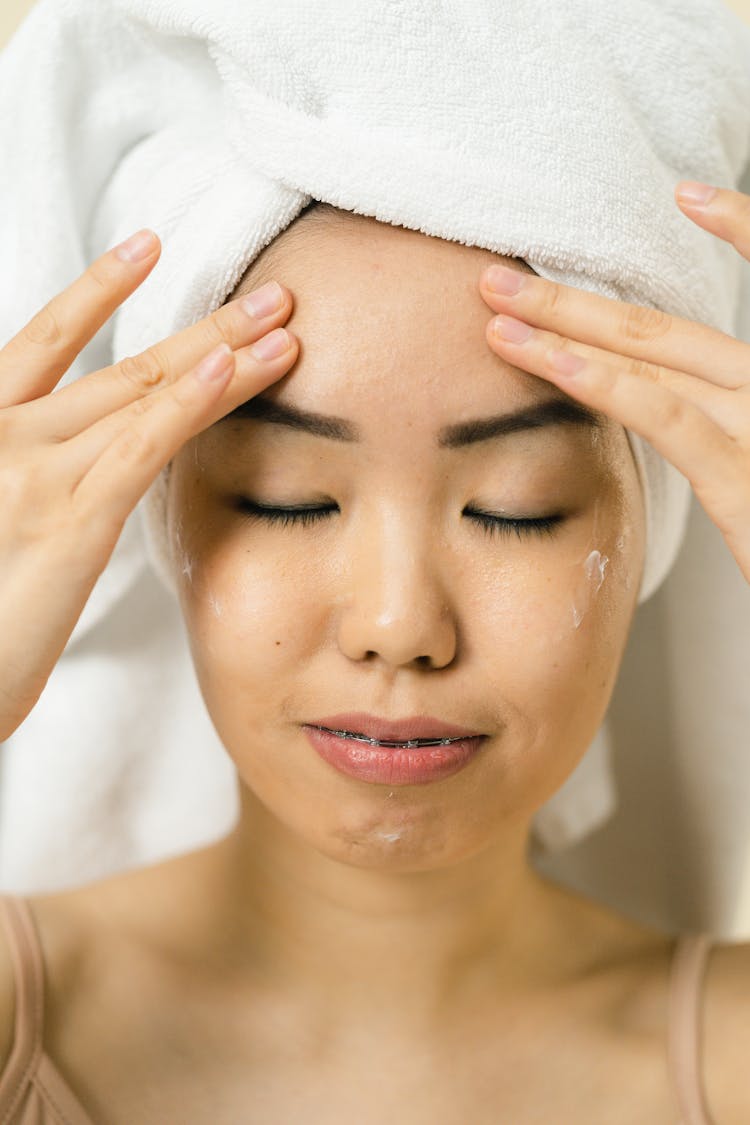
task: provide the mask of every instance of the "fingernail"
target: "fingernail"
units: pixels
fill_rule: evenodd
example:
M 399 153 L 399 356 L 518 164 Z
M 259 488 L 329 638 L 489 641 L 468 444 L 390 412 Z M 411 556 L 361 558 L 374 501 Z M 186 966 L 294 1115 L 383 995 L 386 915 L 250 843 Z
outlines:
M 195 371 L 196 378 L 202 382 L 209 382 L 220 378 L 224 375 L 230 364 L 232 353 L 232 349 L 225 343 L 220 345 L 211 352 L 200 362 Z
M 532 328 L 528 325 L 512 317 L 501 316 L 496 318 L 493 324 L 495 332 L 510 342 L 521 343 L 527 340 L 532 332 Z
M 249 350 L 258 358 L 266 360 L 278 357 L 286 351 L 290 345 L 290 339 L 286 331 L 282 327 L 274 330 L 254 343 Z
M 284 294 L 280 285 L 272 280 L 241 300 L 241 305 L 253 318 L 263 318 L 280 309 L 284 301 Z
M 680 184 L 677 189 L 677 197 L 686 203 L 697 206 L 705 206 L 717 195 L 718 189 L 712 186 L 697 182 L 687 181 Z
M 153 231 L 144 228 L 114 248 L 117 257 L 126 262 L 134 262 L 142 260 L 149 256 L 157 247 L 157 238 Z
M 486 285 L 491 291 L 506 295 L 514 295 L 518 293 L 525 283 L 525 276 L 517 270 L 500 266 L 493 266 L 486 272 Z

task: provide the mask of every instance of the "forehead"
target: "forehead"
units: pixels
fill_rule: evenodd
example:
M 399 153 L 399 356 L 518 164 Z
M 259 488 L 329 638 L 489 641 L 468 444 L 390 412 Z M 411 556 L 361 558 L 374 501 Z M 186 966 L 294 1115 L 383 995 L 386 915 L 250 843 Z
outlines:
M 357 215 L 312 211 L 272 243 L 263 266 L 265 278 L 247 277 L 247 286 L 274 276 L 291 290 L 295 304 L 288 326 L 300 339 L 300 356 L 290 376 L 272 388 L 272 395 L 292 395 L 300 406 L 335 413 L 334 404 L 343 396 L 355 410 L 375 411 L 385 425 L 390 398 L 396 396 L 420 418 L 432 416 L 442 403 L 448 416 L 454 413 L 460 396 L 470 394 L 480 404 L 483 383 L 491 378 L 490 397 L 496 399 L 498 370 L 504 374 L 503 396 L 512 405 L 520 405 L 524 396 L 540 394 L 542 381 L 508 364 L 489 348 L 484 333 L 493 314 L 479 293 L 479 279 L 483 269 L 500 258 L 486 249 L 466 246 Z
M 482 270 L 500 257 L 485 249 L 466 246 L 350 213 L 312 211 L 283 231 L 251 266 L 234 295 L 239 295 L 274 277 L 290 289 L 295 303 L 288 325 L 300 338 L 301 352 L 295 369 L 322 365 L 331 370 L 342 364 L 350 380 L 358 374 L 408 374 L 413 391 L 417 382 L 432 382 L 445 370 L 454 378 L 466 365 L 502 366 L 530 385 L 539 381 L 505 363 L 488 348 L 484 331 L 493 314 L 481 297 L 478 283 Z M 323 371 L 314 372 L 320 388 Z
M 486 341 L 486 325 L 494 314 L 479 293 L 479 276 L 487 265 L 501 260 L 524 272 L 535 272 L 521 260 L 504 258 L 484 248 L 467 246 L 350 213 L 314 209 L 304 214 L 272 242 L 249 269 L 234 294 L 240 295 L 274 277 L 291 290 L 295 305 L 287 325 L 300 339 L 300 356 L 290 373 L 263 393 L 265 398 L 308 411 L 353 419 L 366 440 L 376 435 L 380 444 L 408 429 L 413 439 L 434 442 L 435 433 L 452 423 L 513 410 L 549 399 L 572 401 L 550 383 L 511 365 L 492 351 Z M 591 444 L 591 433 L 563 426 L 545 430 L 550 440 Z M 610 420 L 602 416 L 597 441 L 610 430 Z

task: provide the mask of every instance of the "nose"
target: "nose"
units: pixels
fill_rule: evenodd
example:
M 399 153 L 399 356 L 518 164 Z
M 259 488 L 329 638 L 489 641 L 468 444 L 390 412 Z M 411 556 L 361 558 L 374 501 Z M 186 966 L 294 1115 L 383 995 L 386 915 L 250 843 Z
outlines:
M 449 665 L 455 658 L 457 642 L 456 621 L 445 586 L 439 544 L 428 535 L 420 537 L 415 528 L 384 520 L 377 531 L 370 529 L 367 535 L 352 535 L 356 543 L 350 554 L 350 588 L 339 620 L 338 639 L 340 650 L 350 659 L 358 661 L 379 659 L 393 668 L 411 665 L 439 668 Z

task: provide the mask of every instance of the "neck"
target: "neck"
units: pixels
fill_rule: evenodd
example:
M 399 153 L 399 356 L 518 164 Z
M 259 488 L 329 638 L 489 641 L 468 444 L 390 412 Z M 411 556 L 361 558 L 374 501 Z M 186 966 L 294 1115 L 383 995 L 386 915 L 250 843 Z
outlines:
M 394 1035 L 395 1024 L 406 1034 L 424 1034 L 449 1015 L 458 1020 L 460 1013 L 549 986 L 571 974 L 571 941 L 560 943 L 561 902 L 567 894 L 535 873 L 526 860 L 528 824 L 513 825 L 483 851 L 440 869 L 409 871 L 357 866 L 329 857 L 294 834 L 242 786 L 242 813 L 236 829 L 213 849 L 214 872 L 210 878 L 227 941 L 223 956 L 236 967 L 262 971 L 263 982 L 288 992 L 341 1028 L 367 1018 L 370 1028 L 382 1021 Z

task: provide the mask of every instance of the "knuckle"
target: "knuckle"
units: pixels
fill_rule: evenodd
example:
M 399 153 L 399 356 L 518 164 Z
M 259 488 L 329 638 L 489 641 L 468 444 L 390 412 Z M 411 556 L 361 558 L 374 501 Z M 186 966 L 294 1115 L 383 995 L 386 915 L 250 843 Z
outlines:
M 224 342 L 231 345 L 230 332 L 230 326 L 228 320 L 226 307 L 218 310 L 206 319 L 203 331 L 203 339 L 200 346 L 208 352 Z
M 23 510 L 27 503 L 34 493 L 35 473 L 32 466 L 17 464 L 12 466 L 4 466 L 0 473 L 0 488 L 3 498 L 3 507 L 6 512 L 17 510 Z
M 548 314 L 553 318 L 563 311 L 566 296 L 564 288 L 560 284 L 553 282 L 547 282 L 542 288 L 542 303 L 543 311 Z
M 633 359 L 629 361 L 628 368 L 628 373 L 642 380 L 646 380 L 655 383 L 660 382 L 660 369 L 644 360 Z
M 628 306 L 624 313 L 621 331 L 626 340 L 639 342 L 644 341 L 650 341 L 662 337 L 668 332 L 671 321 L 670 316 L 660 309 L 640 306 Z
M 656 421 L 659 427 L 666 429 L 673 429 L 681 427 L 685 422 L 688 408 L 684 400 L 673 394 L 667 394 L 655 409 Z
M 155 404 L 155 400 L 153 396 L 146 396 L 136 399 L 128 408 L 128 418 L 133 421 L 147 416 L 152 410 Z
M 553 346 L 558 350 L 574 353 L 576 350 L 576 346 L 571 338 L 559 336 L 553 340 Z
M 112 292 L 113 284 L 116 280 L 111 270 L 107 269 L 105 263 L 105 258 L 89 265 L 85 272 L 86 276 L 101 293 L 101 295 L 109 297 Z
M 59 318 L 51 301 L 37 312 L 25 327 L 24 336 L 27 341 L 33 344 L 48 347 L 60 344 L 63 339 L 63 333 Z
M 128 386 L 135 390 L 138 395 L 147 394 L 167 381 L 169 373 L 164 355 L 155 347 L 137 355 L 125 357 L 118 365 L 119 372 Z
M 139 464 L 143 462 L 152 460 L 156 451 L 156 446 L 153 436 L 139 427 L 132 425 L 126 425 L 115 441 L 112 448 L 113 454 L 118 462 L 126 465 Z
M 41 465 L 35 461 L 27 461 L 3 466 L 0 470 L 0 492 L 3 498 L 3 510 L 6 518 L 14 528 L 18 536 L 23 539 L 36 538 L 49 531 L 50 516 L 53 522 L 59 516 L 60 508 L 52 499 L 49 475 L 43 472 Z

